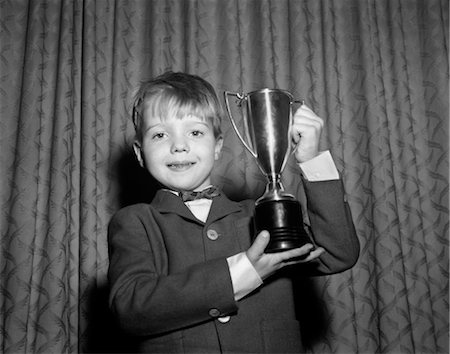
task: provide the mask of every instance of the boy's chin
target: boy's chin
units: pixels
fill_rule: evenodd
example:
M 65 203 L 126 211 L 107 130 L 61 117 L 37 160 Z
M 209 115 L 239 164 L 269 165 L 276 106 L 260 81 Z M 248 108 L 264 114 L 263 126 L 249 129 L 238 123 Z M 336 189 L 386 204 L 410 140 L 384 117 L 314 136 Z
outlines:
M 174 178 L 168 179 L 164 179 L 166 180 L 161 182 L 162 178 L 158 181 L 164 188 L 175 191 L 198 191 L 202 190 L 207 187 L 209 187 L 212 183 L 210 179 L 206 178 L 201 178 L 199 183 L 198 178 L 186 179 L 188 178 L 181 178 L 184 176 L 179 176 L 178 180 Z

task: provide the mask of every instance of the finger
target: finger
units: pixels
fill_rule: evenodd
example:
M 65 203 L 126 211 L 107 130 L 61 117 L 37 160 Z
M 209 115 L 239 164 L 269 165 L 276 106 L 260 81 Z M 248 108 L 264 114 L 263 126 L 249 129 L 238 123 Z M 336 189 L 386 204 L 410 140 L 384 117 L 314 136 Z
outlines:
M 299 109 L 303 109 L 308 111 L 314 113 L 312 109 L 307 105 L 304 103 L 299 107 Z
M 309 117 L 318 117 L 318 116 L 310 107 L 305 104 L 301 106 L 295 111 L 294 117 L 296 115 L 303 115 Z
M 314 112 L 310 111 L 302 111 L 299 109 L 296 113 L 293 118 L 293 124 L 300 125 L 313 125 L 320 129 L 324 127 L 324 123 L 323 119 L 316 115 Z
M 310 108 L 306 105 L 302 105 L 296 110 L 294 115 L 297 114 L 304 114 L 310 116 L 316 116 L 315 112 Z
M 313 250 L 308 254 L 304 254 L 304 255 L 289 259 L 283 263 L 285 265 L 283 266 L 288 266 L 292 265 L 301 264 L 305 263 L 310 262 L 318 258 L 322 254 L 323 254 L 325 250 L 320 247 Z
M 291 135 L 294 142 L 297 143 L 299 142 L 301 137 L 311 137 L 315 139 L 319 139 L 321 135 L 322 130 L 320 122 L 316 122 L 312 123 L 295 123 L 293 126 Z
M 264 254 L 264 251 L 267 246 L 269 242 L 270 238 L 269 232 L 265 230 L 263 230 L 258 234 L 253 243 L 247 251 L 247 255 L 250 261 L 252 262 Z
M 310 243 L 308 243 L 299 248 L 294 249 L 283 252 L 278 254 L 280 258 L 280 261 L 285 262 L 287 262 L 293 259 L 298 258 L 304 257 L 304 256 L 309 254 L 314 247 L 314 245 Z
M 308 256 L 304 259 L 300 261 L 300 263 L 304 263 L 309 262 L 320 257 L 325 251 L 324 248 L 320 247 L 317 248 L 310 252 Z
M 308 105 L 304 104 L 297 109 L 296 114 L 297 112 L 312 116 L 317 116 L 317 115 Z

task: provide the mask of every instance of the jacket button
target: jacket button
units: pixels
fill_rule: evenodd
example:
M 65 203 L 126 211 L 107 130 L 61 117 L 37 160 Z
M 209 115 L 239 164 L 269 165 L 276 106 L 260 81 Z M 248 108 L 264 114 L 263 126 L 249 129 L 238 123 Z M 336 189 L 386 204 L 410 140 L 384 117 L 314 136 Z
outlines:
M 219 235 L 216 230 L 212 229 L 208 229 L 210 230 L 207 230 L 207 236 L 210 240 L 214 241 L 218 239 Z
M 217 319 L 220 323 L 224 323 L 224 324 L 230 321 L 230 316 L 224 316 L 220 317 Z
M 220 316 L 220 311 L 218 309 L 214 308 L 209 310 L 209 315 L 212 317 L 216 318 Z

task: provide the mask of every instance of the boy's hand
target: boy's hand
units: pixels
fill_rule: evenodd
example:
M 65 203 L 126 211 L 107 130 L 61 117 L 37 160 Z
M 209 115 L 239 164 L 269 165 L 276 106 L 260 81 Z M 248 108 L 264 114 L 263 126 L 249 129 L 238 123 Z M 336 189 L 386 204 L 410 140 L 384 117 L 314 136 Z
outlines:
M 264 280 L 278 270 L 286 266 L 301 263 L 309 262 L 319 257 L 324 252 L 323 248 L 319 247 L 313 250 L 314 246 L 311 244 L 307 244 L 299 248 L 277 253 L 263 253 L 268 244 L 270 239 L 269 232 L 267 231 L 261 231 L 258 235 L 253 243 L 246 253 L 248 258 L 263 281 Z
M 293 144 L 296 145 L 294 152 L 296 160 L 300 163 L 305 162 L 317 156 L 319 152 L 319 145 L 321 133 L 324 125 L 323 120 L 314 113 L 310 108 L 303 104 L 295 113 L 293 118 L 292 135 Z

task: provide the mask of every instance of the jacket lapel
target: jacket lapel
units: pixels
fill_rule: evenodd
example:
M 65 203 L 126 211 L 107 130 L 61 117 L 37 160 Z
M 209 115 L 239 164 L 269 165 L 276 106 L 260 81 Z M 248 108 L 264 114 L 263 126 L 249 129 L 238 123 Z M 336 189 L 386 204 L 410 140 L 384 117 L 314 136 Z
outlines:
M 184 218 L 200 224 L 203 223 L 195 217 L 183 202 L 180 197 L 167 190 L 161 190 L 160 188 L 157 192 L 151 203 L 157 210 L 163 214 L 166 213 L 174 213 Z
M 222 192 L 219 196 L 214 198 L 207 220 L 207 223 L 210 223 L 222 218 L 232 213 L 235 213 L 240 211 L 243 209 L 239 203 L 229 200 Z

